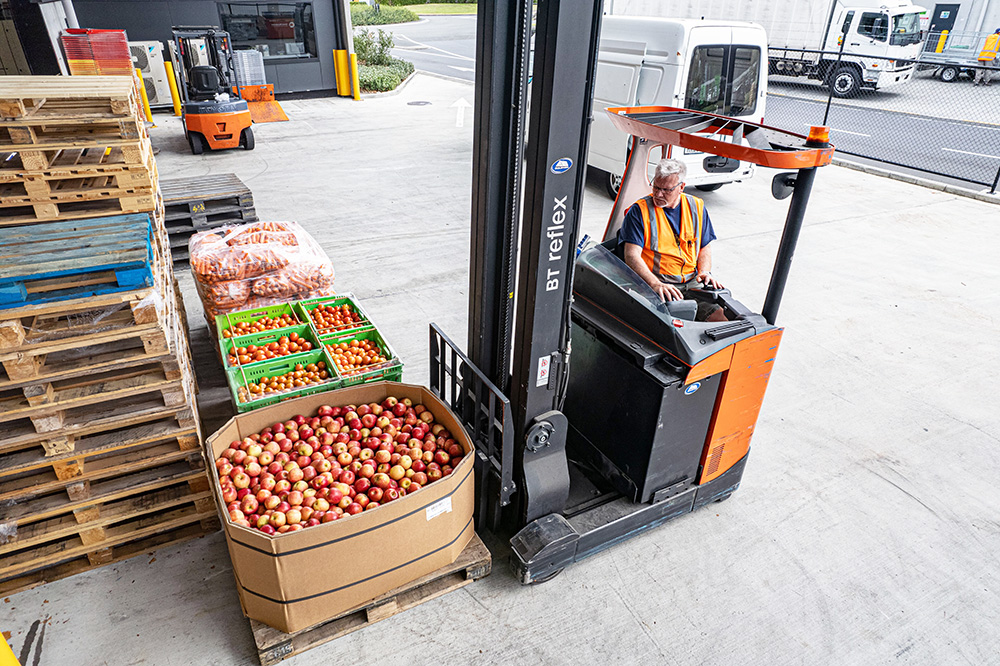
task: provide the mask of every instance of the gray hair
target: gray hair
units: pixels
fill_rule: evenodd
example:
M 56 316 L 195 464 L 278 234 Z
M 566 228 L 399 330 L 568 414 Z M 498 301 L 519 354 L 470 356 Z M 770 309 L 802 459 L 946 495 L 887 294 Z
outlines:
M 678 176 L 679 182 L 683 182 L 687 173 L 687 166 L 682 162 L 675 159 L 665 158 L 656 164 L 653 180 L 662 179 L 674 175 Z

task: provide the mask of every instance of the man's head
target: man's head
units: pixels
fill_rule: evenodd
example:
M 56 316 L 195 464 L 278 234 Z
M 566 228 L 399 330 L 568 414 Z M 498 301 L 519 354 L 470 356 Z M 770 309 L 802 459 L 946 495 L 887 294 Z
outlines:
M 683 162 L 673 159 L 663 159 L 656 166 L 652 183 L 652 197 L 654 204 L 658 207 L 674 208 L 679 204 L 684 187 L 684 180 L 686 176 L 686 166 Z

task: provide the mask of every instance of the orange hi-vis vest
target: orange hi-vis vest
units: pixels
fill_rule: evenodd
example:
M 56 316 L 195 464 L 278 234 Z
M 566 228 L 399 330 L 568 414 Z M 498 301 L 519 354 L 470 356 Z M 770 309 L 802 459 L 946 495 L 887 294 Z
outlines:
M 1000 34 L 994 33 L 987 37 L 983 48 L 978 57 L 978 61 L 991 61 L 996 58 L 1000 49 Z
M 644 232 L 644 242 L 642 257 L 648 267 L 653 273 L 670 282 L 685 282 L 694 278 L 697 272 L 697 260 L 701 245 L 704 214 L 704 201 L 696 197 L 685 194 L 680 199 L 680 234 L 676 235 L 668 220 L 664 210 L 655 206 L 650 195 L 636 202 L 642 215 Z M 650 215 L 650 210 L 654 211 L 654 215 Z

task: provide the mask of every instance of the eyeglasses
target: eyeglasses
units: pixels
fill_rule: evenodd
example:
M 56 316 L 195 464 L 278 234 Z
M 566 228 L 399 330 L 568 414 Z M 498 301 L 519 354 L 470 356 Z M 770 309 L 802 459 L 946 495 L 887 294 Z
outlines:
M 652 186 L 653 192 L 660 192 L 668 195 L 684 185 L 684 183 L 680 182 L 674 186 L 669 188 L 665 188 L 659 187 L 654 184 Z

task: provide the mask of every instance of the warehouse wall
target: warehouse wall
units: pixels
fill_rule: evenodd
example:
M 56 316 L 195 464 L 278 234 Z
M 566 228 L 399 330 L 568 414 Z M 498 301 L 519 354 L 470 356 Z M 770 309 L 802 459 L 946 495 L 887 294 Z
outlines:
M 75 0 L 74 4 L 81 28 L 125 29 L 130 41 L 158 40 L 166 43 L 172 38 L 171 27 L 177 25 L 221 25 L 217 3 L 213 0 Z M 270 64 L 265 59 L 265 71 L 268 83 L 274 84 L 275 92 L 298 92 L 336 88 L 332 53 L 336 31 L 333 6 L 334 0 L 312 0 L 318 57 L 292 63 Z

